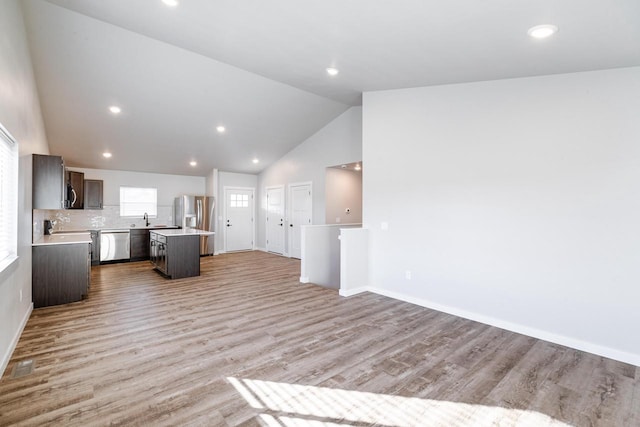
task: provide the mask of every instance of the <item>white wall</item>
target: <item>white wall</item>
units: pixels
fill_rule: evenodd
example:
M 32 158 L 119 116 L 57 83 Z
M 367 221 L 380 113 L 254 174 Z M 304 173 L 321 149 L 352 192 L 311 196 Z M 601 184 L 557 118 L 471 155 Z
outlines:
M 325 182 L 325 224 L 350 223 L 362 223 L 362 173 L 358 171 L 338 169 L 336 168 L 327 168 Z
M 80 209 L 54 210 L 33 210 L 33 235 L 34 241 L 43 236 L 43 220 L 54 220 L 53 231 L 138 227 L 145 226 L 144 216 L 130 217 L 120 217 L 119 186 L 128 186 L 158 188 L 158 200 L 156 216 L 149 216 L 151 225 L 174 225 L 174 198 L 182 194 L 204 195 L 205 177 L 201 177 L 109 170 L 77 168 L 68 166 L 68 169 L 84 173 L 84 179 L 96 179 L 103 180 L 103 209 L 91 210 Z
M 364 226 L 371 229 L 370 285 L 390 294 L 640 365 L 640 334 L 632 332 L 640 320 L 640 122 L 640 68 L 622 69 L 424 88 L 365 93 L 363 102 Z M 412 280 L 405 280 L 405 270 L 412 271 Z M 381 222 L 388 222 L 388 231 L 381 230 Z
M 219 173 L 218 169 L 213 169 L 209 172 L 205 178 L 205 196 L 217 196 L 218 175 Z
M 182 194 L 197 195 L 204 195 L 206 179 L 205 177 L 138 172 L 114 170 L 92 169 L 78 168 L 67 165 L 70 170 L 82 172 L 85 174 L 84 179 L 94 179 L 103 180 L 103 204 L 110 206 L 119 206 L 120 186 L 124 186 L 157 188 L 158 206 L 173 206 L 174 198 Z
M 362 224 L 341 225 L 343 224 L 329 224 L 325 225 L 310 225 L 301 227 L 301 272 L 300 281 L 303 283 L 310 283 L 329 288 L 338 289 L 342 286 L 340 282 L 341 276 L 341 245 L 340 238 L 341 230 L 352 228 L 359 228 Z
M 340 287 L 339 294 L 342 296 L 350 296 L 367 290 L 369 283 L 369 230 L 362 228 L 342 228 L 340 231 Z
M 324 224 L 325 216 L 325 172 L 327 167 L 362 160 L 362 107 L 352 107 L 345 112 L 262 172 L 259 176 L 258 247 L 266 248 L 266 188 L 271 186 L 285 185 L 285 195 L 288 191 L 286 185 L 298 182 L 312 182 L 313 190 L 313 224 Z M 288 253 L 288 236 L 285 236 L 285 243 Z
M 218 241 L 220 232 L 219 222 L 217 219 L 221 210 L 219 200 L 219 169 L 213 168 L 206 177 L 205 188 L 205 195 L 209 196 L 214 198 L 213 216 L 214 220 L 211 229 L 217 234 L 213 236 L 214 241 L 214 255 L 219 251 Z
M 227 172 L 219 171 L 219 177 L 220 193 L 222 198 L 222 189 L 225 187 L 235 187 L 256 188 L 258 184 L 258 175 Z
M 45 135 L 42 117 L 35 84 L 21 9 L 18 0 L 5 0 L 0 3 L 0 121 L 19 143 L 20 162 L 19 168 L 18 225 L 18 260 L 7 270 L 0 273 L 0 376 L 4 369 L 31 309 L 31 213 L 32 205 L 30 153 L 48 154 L 48 146 Z M 22 301 L 19 299 L 22 290 Z

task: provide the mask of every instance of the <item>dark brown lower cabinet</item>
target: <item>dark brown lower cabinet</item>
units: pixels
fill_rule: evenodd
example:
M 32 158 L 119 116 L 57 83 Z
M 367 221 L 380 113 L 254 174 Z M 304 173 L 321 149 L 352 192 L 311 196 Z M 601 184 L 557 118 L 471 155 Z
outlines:
M 130 231 L 130 261 L 136 261 L 149 260 L 150 256 L 150 231 L 147 229 L 135 229 L 131 228 Z
M 90 243 L 78 243 L 74 244 L 66 244 L 34 246 L 32 250 L 32 294 L 35 308 L 44 307 L 79 301 L 88 294 L 90 284 L 91 248 Z
M 96 230 L 90 230 L 92 242 L 91 245 L 91 265 L 100 265 L 100 231 Z

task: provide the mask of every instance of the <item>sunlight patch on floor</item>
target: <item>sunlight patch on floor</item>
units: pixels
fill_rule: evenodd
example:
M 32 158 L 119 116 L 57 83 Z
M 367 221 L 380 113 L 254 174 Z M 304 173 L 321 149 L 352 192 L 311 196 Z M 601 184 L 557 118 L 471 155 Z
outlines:
M 250 406 L 260 412 L 259 419 L 265 426 L 273 427 L 324 426 L 348 426 L 354 423 L 374 423 L 378 425 L 391 427 L 428 426 L 490 426 L 505 427 L 509 426 L 538 427 L 546 426 L 572 427 L 539 412 L 498 407 L 373 393 L 276 382 L 228 377 L 227 379 Z

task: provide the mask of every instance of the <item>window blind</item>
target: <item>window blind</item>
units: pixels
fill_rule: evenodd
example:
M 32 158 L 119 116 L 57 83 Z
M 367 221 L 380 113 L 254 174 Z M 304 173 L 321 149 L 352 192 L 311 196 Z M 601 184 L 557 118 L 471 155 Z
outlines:
M 151 217 L 157 217 L 157 188 L 148 188 L 130 187 L 120 186 L 120 216 L 125 217 L 142 217 L 146 213 Z
M 0 270 L 2 270 L 11 260 L 17 256 L 17 209 L 18 187 L 18 144 L 2 124 L 0 124 Z

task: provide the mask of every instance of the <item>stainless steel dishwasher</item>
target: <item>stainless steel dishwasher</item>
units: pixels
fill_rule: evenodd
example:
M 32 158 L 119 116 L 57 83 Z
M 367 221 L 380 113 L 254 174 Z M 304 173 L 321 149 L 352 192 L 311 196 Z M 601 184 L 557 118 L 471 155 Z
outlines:
M 130 234 L 128 229 L 112 229 L 110 230 L 102 230 L 100 233 L 100 262 L 109 261 L 122 260 L 130 258 Z

